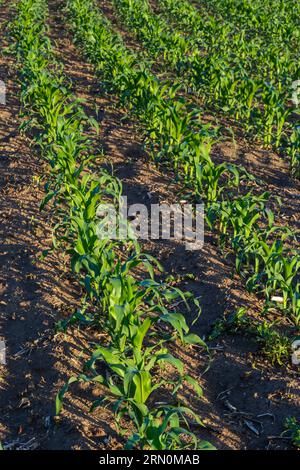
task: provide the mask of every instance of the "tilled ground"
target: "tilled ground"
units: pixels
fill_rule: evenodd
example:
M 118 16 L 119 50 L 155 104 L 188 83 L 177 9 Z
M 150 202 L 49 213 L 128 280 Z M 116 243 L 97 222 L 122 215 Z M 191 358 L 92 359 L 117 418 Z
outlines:
M 7 106 L 1 106 L 0 177 L 1 238 L 2 244 L 0 274 L 0 334 L 7 344 L 7 365 L 1 367 L 0 424 L 0 439 L 8 446 L 54 449 L 119 448 L 122 444 L 116 433 L 112 416 L 102 409 L 91 415 L 88 410 L 96 390 L 91 393 L 84 387 L 74 387 L 74 393 L 68 395 L 64 412 L 58 420 L 53 418 L 55 394 L 61 384 L 71 375 L 79 371 L 89 341 L 97 339 L 97 333 L 76 330 L 69 334 L 55 334 L 54 325 L 56 321 L 69 315 L 80 302 L 80 290 L 70 277 L 61 256 L 51 254 L 44 261 L 39 258 L 40 253 L 51 244 L 51 214 L 39 212 L 39 206 L 43 197 L 42 184 L 38 185 L 33 176 L 39 177 L 47 171 L 35 150 L 30 148 L 28 140 L 20 136 L 18 130 L 20 105 L 18 100 L 19 90 L 13 61 L 10 56 L 0 58 L 0 78 L 8 84 Z M 286 416 L 299 416 L 299 372 L 290 368 L 274 368 L 256 354 L 257 345 L 249 339 L 237 335 L 223 337 L 211 346 L 212 360 L 209 370 L 202 375 L 208 360 L 194 350 L 176 352 L 185 362 L 194 375 L 199 377 L 204 390 L 204 398 L 200 401 L 189 398 L 207 425 L 207 432 L 200 434 L 220 448 L 231 449 L 246 449 L 285 448 L 290 446 L 289 441 L 278 439 Z M 143 149 L 141 140 L 134 124 L 124 117 L 124 112 L 116 106 L 116 100 L 103 94 L 91 69 L 72 44 L 72 37 L 67 27 L 62 9 L 62 0 L 50 0 L 50 36 L 59 60 L 63 62 L 66 75 L 71 79 L 74 94 L 86 100 L 85 108 L 91 115 L 98 108 L 101 121 L 100 141 L 95 144 L 104 148 L 107 162 L 113 164 L 116 175 L 120 177 L 129 203 L 174 202 L 178 189 L 169 174 L 161 174 L 154 166 Z M 186 252 L 183 244 L 169 242 L 145 243 L 143 248 L 159 258 L 168 273 L 179 274 L 194 273 L 194 281 L 186 281 L 183 287 L 192 290 L 200 300 L 203 312 L 193 329 L 204 336 L 209 333 L 214 322 L 226 312 L 233 312 L 240 306 L 246 306 L 256 315 L 262 307 L 256 298 L 247 294 L 240 278 L 234 274 L 230 261 L 225 260 L 212 233 L 207 235 L 203 252 Z M 272 188 L 279 192 L 287 181 L 286 166 L 278 164 L 276 181 L 267 171 L 268 165 L 256 158 L 257 173 L 266 177 L 266 184 L 272 179 Z M 1 22 L 4 26 L 14 15 L 6 5 L 1 7 Z M 297 203 L 297 185 L 290 183 L 284 195 L 291 193 L 291 202 Z M 254 156 L 262 150 L 248 150 Z M 294 212 L 295 205 L 288 208 Z M 274 173 L 274 166 L 268 170 Z

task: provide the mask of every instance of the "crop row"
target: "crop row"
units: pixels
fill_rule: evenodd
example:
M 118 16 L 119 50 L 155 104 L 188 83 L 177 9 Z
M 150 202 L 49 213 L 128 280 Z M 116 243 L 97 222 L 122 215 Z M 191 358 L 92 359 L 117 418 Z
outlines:
M 191 0 L 189 8 L 194 15 L 194 9 L 197 8 L 203 17 L 213 17 L 217 21 L 224 24 L 230 24 L 230 28 L 235 32 L 244 30 L 248 41 L 254 40 L 264 46 L 270 44 L 270 41 L 284 45 L 286 49 L 296 52 L 299 48 L 299 24 L 300 6 L 292 0 L 268 0 L 266 3 L 259 0 L 253 0 L 250 2 L 243 0 L 225 0 L 221 2 L 217 0 Z
M 293 92 L 293 84 L 300 76 L 298 54 L 286 47 L 286 43 L 269 40 L 262 44 L 255 36 L 251 41 L 243 28 L 235 31 L 230 23 L 216 21 L 214 17 L 198 11 L 186 0 L 156 0 L 163 13 L 155 15 L 147 0 L 113 0 L 115 7 L 122 20 L 135 34 L 144 46 L 148 55 L 153 59 L 160 57 L 176 71 L 179 78 L 202 97 L 203 105 L 208 105 L 230 117 L 245 128 L 247 134 L 260 138 L 266 146 L 272 145 L 279 150 L 289 153 L 293 175 L 300 176 L 300 131 L 295 119 L 295 108 L 291 104 Z M 299 29 L 296 23 L 292 29 L 295 35 Z
M 189 189 L 194 200 L 203 200 L 206 205 L 206 220 L 210 227 L 216 229 L 220 235 L 221 241 L 231 248 L 235 254 L 236 269 L 245 280 L 248 291 L 260 294 L 266 301 L 266 308 L 271 307 L 281 311 L 297 325 L 300 321 L 300 290 L 299 277 L 300 257 L 298 251 L 290 248 L 286 242 L 287 237 L 291 239 L 296 236 L 289 228 L 276 225 L 274 213 L 269 208 L 270 194 L 254 195 L 250 188 L 244 195 L 240 193 L 241 187 L 245 188 L 252 179 L 243 169 L 225 162 L 221 164 L 214 163 L 210 154 L 211 148 L 216 139 L 214 132 L 210 127 L 201 123 L 200 111 L 186 102 L 184 98 L 176 96 L 178 86 L 161 81 L 148 70 L 133 51 L 125 47 L 120 36 L 113 31 L 109 22 L 96 7 L 93 0 L 88 0 L 83 4 L 78 0 L 68 0 L 67 5 L 76 43 L 81 46 L 90 62 L 94 65 L 103 86 L 119 95 L 120 101 L 132 113 L 138 117 L 140 123 L 147 132 L 146 141 L 156 160 L 170 162 L 173 166 L 177 178 Z M 273 297 L 282 299 L 282 303 L 278 303 Z
M 171 353 L 168 344 L 176 343 L 205 346 L 198 336 L 189 332 L 184 316 L 172 306 L 177 299 L 187 305 L 190 295 L 155 280 L 154 269 L 159 266 L 154 258 L 141 252 L 138 243 L 132 240 L 116 241 L 98 236 L 99 219 L 96 214 L 99 203 L 113 203 L 117 206 L 121 198 L 122 188 L 120 181 L 101 169 L 95 174 L 89 170 L 95 157 L 92 152 L 92 140 L 86 136 L 84 129 L 96 126 L 95 122 L 86 115 L 81 104 L 66 86 L 61 64 L 57 63 L 47 33 L 47 0 L 20 0 L 17 5 L 17 17 L 11 26 L 11 34 L 15 41 L 15 52 L 19 63 L 22 89 L 21 98 L 26 118 L 23 125 L 24 130 L 34 135 L 34 140 L 42 156 L 49 164 L 50 172 L 45 187 L 46 193 L 42 208 L 51 202 L 59 221 L 55 228 L 56 243 L 68 253 L 74 276 L 81 285 L 84 297 L 83 310 L 70 319 L 70 323 L 79 319 L 89 326 L 106 332 L 106 339 L 92 348 L 89 359 L 84 365 L 82 374 L 70 378 L 57 397 L 57 414 L 61 410 L 63 397 L 71 383 L 81 381 L 96 384 L 99 396 L 92 406 L 92 410 L 103 405 L 111 405 L 121 434 L 127 436 L 126 449 L 135 447 L 159 449 L 194 448 L 211 448 L 210 444 L 199 440 L 190 429 L 190 420 L 198 427 L 202 425 L 198 416 L 188 407 L 181 404 L 178 394 L 184 383 L 201 397 L 202 391 L 196 380 L 185 373 L 183 363 Z M 141 280 L 137 275 L 137 270 L 145 273 Z M 99 366 L 103 367 L 105 363 L 105 373 L 99 373 Z M 170 367 L 173 371 L 171 379 L 166 371 Z M 163 403 L 158 399 L 162 394 L 166 397 Z M 128 437 L 128 423 L 132 432 Z M 200 308 L 198 302 L 194 300 L 195 307 Z

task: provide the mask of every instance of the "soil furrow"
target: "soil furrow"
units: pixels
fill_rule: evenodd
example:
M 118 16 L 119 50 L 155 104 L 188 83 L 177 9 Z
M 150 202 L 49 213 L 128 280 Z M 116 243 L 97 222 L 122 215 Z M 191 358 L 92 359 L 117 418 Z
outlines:
M 204 387 L 205 400 L 199 407 L 200 415 L 206 419 L 208 425 L 215 430 L 208 438 L 219 448 L 266 448 L 269 444 L 267 436 L 280 431 L 288 408 L 290 413 L 298 409 L 299 404 L 296 398 L 293 403 L 278 404 L 270 398 L 281 386 L 285 390 L 295 389 L 296 383 L 292 372 L 282 376 L 282 371 L 272 367 L 265 361 L 253 358 L 253 353 L 257 348 L 253 342 L 238 336 L 232 337 L 224 337 L 219 341 L 211 368 L 202 379 Z M 113 96 L 106 96 L 101 89 L 91 67 L 83 59 L 72 43 L 72 38 L 66 27 L 65 16 L 62 11 L 63 3 L 59 0 L 51 0 L 49 4 L 50 8 L 50 37 L 56 44 L 57 57 L 64 63 L 66 75 L 71 79 L 74 93 L 86 99 L 86 107 L 89 114 L 94 114 L 97 107 L 100 111 L 102 144 L 105 149 L 107 161 L 113 164 L 115 173 L 122 179 L 125 194 L 128 198 L 129 203 L 144 203 L 148 206 L 153 202 L 173 202 L 178 189 L 171 181 L 170 175 L 161 175 L 150 161 L 143 149 L 141 140 L 134 124 L 125 118 L 124 110 L 119 109 Z M 256 299 L 247 294 L 239 278 L 233 274 L 230 264 L 225 262 L 217 247 L 213 236 L 208 234 L 203 253 L 187 253 L 182 245 L 169 242 L 145 243 L 144 248 L 160 258 L 168 273 L 179 274 L 191 273 L 195 275 L 195 281 L 185 281 L 185 286 L 199 296 L 204 310 L 195 328 L 198 333 L 207 334 L 216 319 L 220 319 L 225 311 L 234 312 L 240 305 L 245 305 L 254 312 L 258 312 L 260 307 Z M 259 414 L 268 410 L 276 416 L 276 424 L 267 420 L 263 424 L 264 430 L 259 438 L 253 437 L 253 433 L 245 428 L 242 420 L 236 419 L 232 422 L 223 401 L 218 399 L 220 393 L 228 389 L 228 395 L 237 407 L 250 413 Z M 192 367 L 200 373 L 203 367 L 203 360 L 193 356 L 185 357 L 185 363 L 192 363 Z M 254 361 L 257 369 L 253 370 Z

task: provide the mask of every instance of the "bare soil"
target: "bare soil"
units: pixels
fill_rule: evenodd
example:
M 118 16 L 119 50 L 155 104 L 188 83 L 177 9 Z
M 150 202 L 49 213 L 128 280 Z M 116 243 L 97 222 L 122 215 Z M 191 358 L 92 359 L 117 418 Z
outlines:
M 8 91 L 7 106 L 1 106 L 0 155 L 1 264 L 0 269 L 0 335 L 7 343 L 7 365 L 1 366 L 0 399 L 0 441 L 15 448 L 62 449 L 115 449 L 123 446 L 116 432 L 113 417 L 103 408 L 92 414 L 87 411 L 98 391 L 84 386 L 76 387 L 67 395 L 65 409 L 60 419 L 54 418 L 54 398 L 58 389 L 70 376 L 79 371 L 89 342 L 98 338 L 100 333 L 76 329 L 66 334 L 55 333 L 54 325 L 59 319 L 66 318 L 80 305 L 80 289 L 68 273 L 68 265 L 60 253 L 52 253 L 42 260 L 39 254 L 51 245 L 52 214 L 38 210 L 44 194 L 42 187 L 32 176 L 40 177 L 47 171 L 37 151 L 30 147 L 30 142 L 18 132 L 20 105 L 18 98 L 20 93 L 14 61 L 9 55 L 0 58 L 0 77 L 7 83 Z M 210 344 L 212 357 L 209 369 L 204 373 L 209 359 L 196 349 L 175 351 L 186 363 L 188 371 L 199 379 L 204 391 L 204 399 L 197 400 L 186 391 L 185 395 L 190 399 L 208 427 L 199 434 L 221 449 L 279 449 L 292 448 L 289 440 L 279 439 L 286 416 L 300 417 L 299 370 L 290 366 L 274 367 L 258 354 L 258 348 L 253 340 L 239 335 L 223 335 L 219 340 Z M 87 112 L 94 115 L 97 106 L 99 110 L 101 134 L 98 144 L 104 149 L 108 164 L 113 164 L 115 174 L 122 180 L 124 191 L 129 203 L 174 202 L 179 191 L 171 175 L 157 170 L 144 150 L 139 132 L 134 123 L 129 121 L 113 96 L 106 96 L 101 89 L 92 69 L 72 44 L 72 36 L 66 25 L 62 0 L 50 0 L 50 36 L 59 60 L 63 62 L 66 76 L 70 77 L 74 94 L 85 99 Z M 196 279 L 181 283 L 181 287 L 193 291 L 202 304 L 202 314 L 192 329 L 202 336 L 207 336 L 215 321 L 243 306 L 247 306 L 254 316 L 258 316 L 262 306 L 257 298 L 246 293 L 242 280 L 235 274 L 230 260 L 224 259 L 213 234 L 207 233 L 204 249 L 200 252 L 186 252 L 183 244 L 170 242 L 144 243 L 144 249 L 158 257 L 170 275 L 193 273 Z M 287 165 L 275 155 L 264 153 L 262 149 L 247 147 L 247 154 L 240 152 L 239 158 L 264 179 L 266 186 L 284 196 L 285 217 L 290 221 L 299 211 L 299 186 L 288 177 Z M 0 8 L 0 21 L 3 26 L 14 17 L 7 4 Z M 229 147 L 227 156 L 238 159 L 238 154 Z M 187 318 L 191 322 L 194 311 Z

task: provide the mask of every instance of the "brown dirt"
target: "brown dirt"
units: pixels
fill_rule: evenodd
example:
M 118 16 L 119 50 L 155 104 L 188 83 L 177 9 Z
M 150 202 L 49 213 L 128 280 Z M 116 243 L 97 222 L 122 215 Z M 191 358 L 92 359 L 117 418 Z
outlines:
M 80 302 L 79 288 L 66 273 L 64 265 L 58 255 L 51 255 L 43 262 L 37 257 L 50 242 L 50 223 L 48 214 L 40 214 L 39 207 L 43 194 L 32 180 L 32 175 L 43 175 L 43 167 L 36 152 L 30 150 L 27 139 L 20 137 L 17 131 L 19 106 L 16 76 L 11 59 L 0 60 L 0 76 L 8 83 L 8 104 L 1 112 L 5 118 L 1 124 L 1 156 L 0 203 L 2 215 L 1 230 L 4 247 L 1 254 L 3 261 L 0 271 L 1 292 L 0 313 L 0 335 L 7 340 L 8 354 L 7 366 L 1 368 L 2 374 L 0 405 L 0 439 L 7 443 L 17 440 L 23 444 L 33 438 L 38 448 L 55 449 L 82 448 L 118 448 L 121 444 L 115 432 L 113 418 L 102 409 L 92 415 L 87 414 L 93 395 L 83 387 L 78 387 L 68 396 L 64 413 L 58 422 L 46 417 L 53 416 L 53 400 L 58 387 L 71 375 L 79 371 L 88 341 L 98 337 L 95 332 L 77 330 L 67 335 L 53 335 L 54 322 L 70 313 Z M 200 402 L 191 398 L 193 404 L 208 426 L 208 430 L 201 434 L 221 449 L 246 449 L 285 448 L 290 445 L 288 441 L 267 438 L 281 434 L 286 416 L 299 416 L 299 371 L 273 367 L 255 354 L 257 347 L 249 338 L 225 336 L 211 345 L 212 361 L 209 370 L 203 374 L 207 361 L 195 350 L 177 351 L 193 375 L 199 377 L 204 390 L 204 398 Z M 116 173 L 122 180 L 129 203 L 174 201 L 178 190 L 168 174 L 162 175 L 149 160 L 134 124 L 124 117 L 124 111 L 118 108 L 113 97 L 105 96 L 99 88 L 91 67 L 80 57 L 71 42 L 71 36 L 62 22 L 62 0 L 50 0 L 51 39 L 56 42 L 56 53 L 65 66 L 65 73 L 71 79 L 74 93 L 85 98 L 87 111 L 91 114 L 95 114 L 95 104 L 101 111 L 101 141 L 109 162 L 113 164 Z M 169 273 L 183 274 L 192 272 L 196 277 L 194 281 L 186 281 L 184 286 L 199 296 L 203 311 L 193 331 L 207 335 L 216 319 L 245 305 L 256 315 L 261 306 L 257 299 L 247 294 L 239 277 L 235 275 L 230 261 L 225 261 L 212 234 L 208 234 L 203 252 L 186 252 L 183 245 L 164 242 L 144 244 L 146 249 L 159 257 Z M 261 421 L 253 424 L 259 429 L 259 437 L 244 424 L 247 417 Z M 6 6 L 2 11 L 2 22 L 12 17 Z M 226 399 L 236 408 L 237 412 L 230 411 Z M 16 356 L 24 345 L 29 347 L 23 354 Z M 12 132 L 16 138 L 9 138 Z
M 54 421 L 54 397 L 64 382 L 67 374 L 78 372 L 77 358 L 82 344 L 88 344 L 84 333 L 79 332 L 75 335 L 55 334 L 55 324 L 59 319 L 66 318 L 80 303 L 80 289 L 68 276 L 61 253 L 51 254 L 42 262 L 40 258 L 41 252 L 51 246 L 51 215 L 38 210 L 44 194 L 32 177 L 41 177 L 46 170 L 37 152 L 30 148 L 30 142 L 18 132 L 20 105 L 18 98 L 20 93 L 14 63 L 10 57 L 0 57 L 0 76 L 7 86 L 7 106 L 1 105 L 0 152 L 0 210 L 1 216 L 0 229 L 1 243 L 0 292 L 0 338 L 6 341 L 6 365 L 0 365 L 0 441 L 9 448 L 20 449 L 39 448 L 46 449 L 99 448 L 103 439 L 114 434 L 107 423 L 105 413 L 97 422 L 96 428 L 94 419 L 86 413 L 85 420 L 81 420 L 84 397 L 79 401 L 75 398 L 66 403 L 66 411 L 62 421 Z M 6 6 L 1 8 L 1 27 L 13 19 L 13 12 Z M 97 431 L 102 419 L 101 432 Z M 7 45 L 3 39 L 1 46 Z M 96 433 L 90 431 L 91 426 Z

